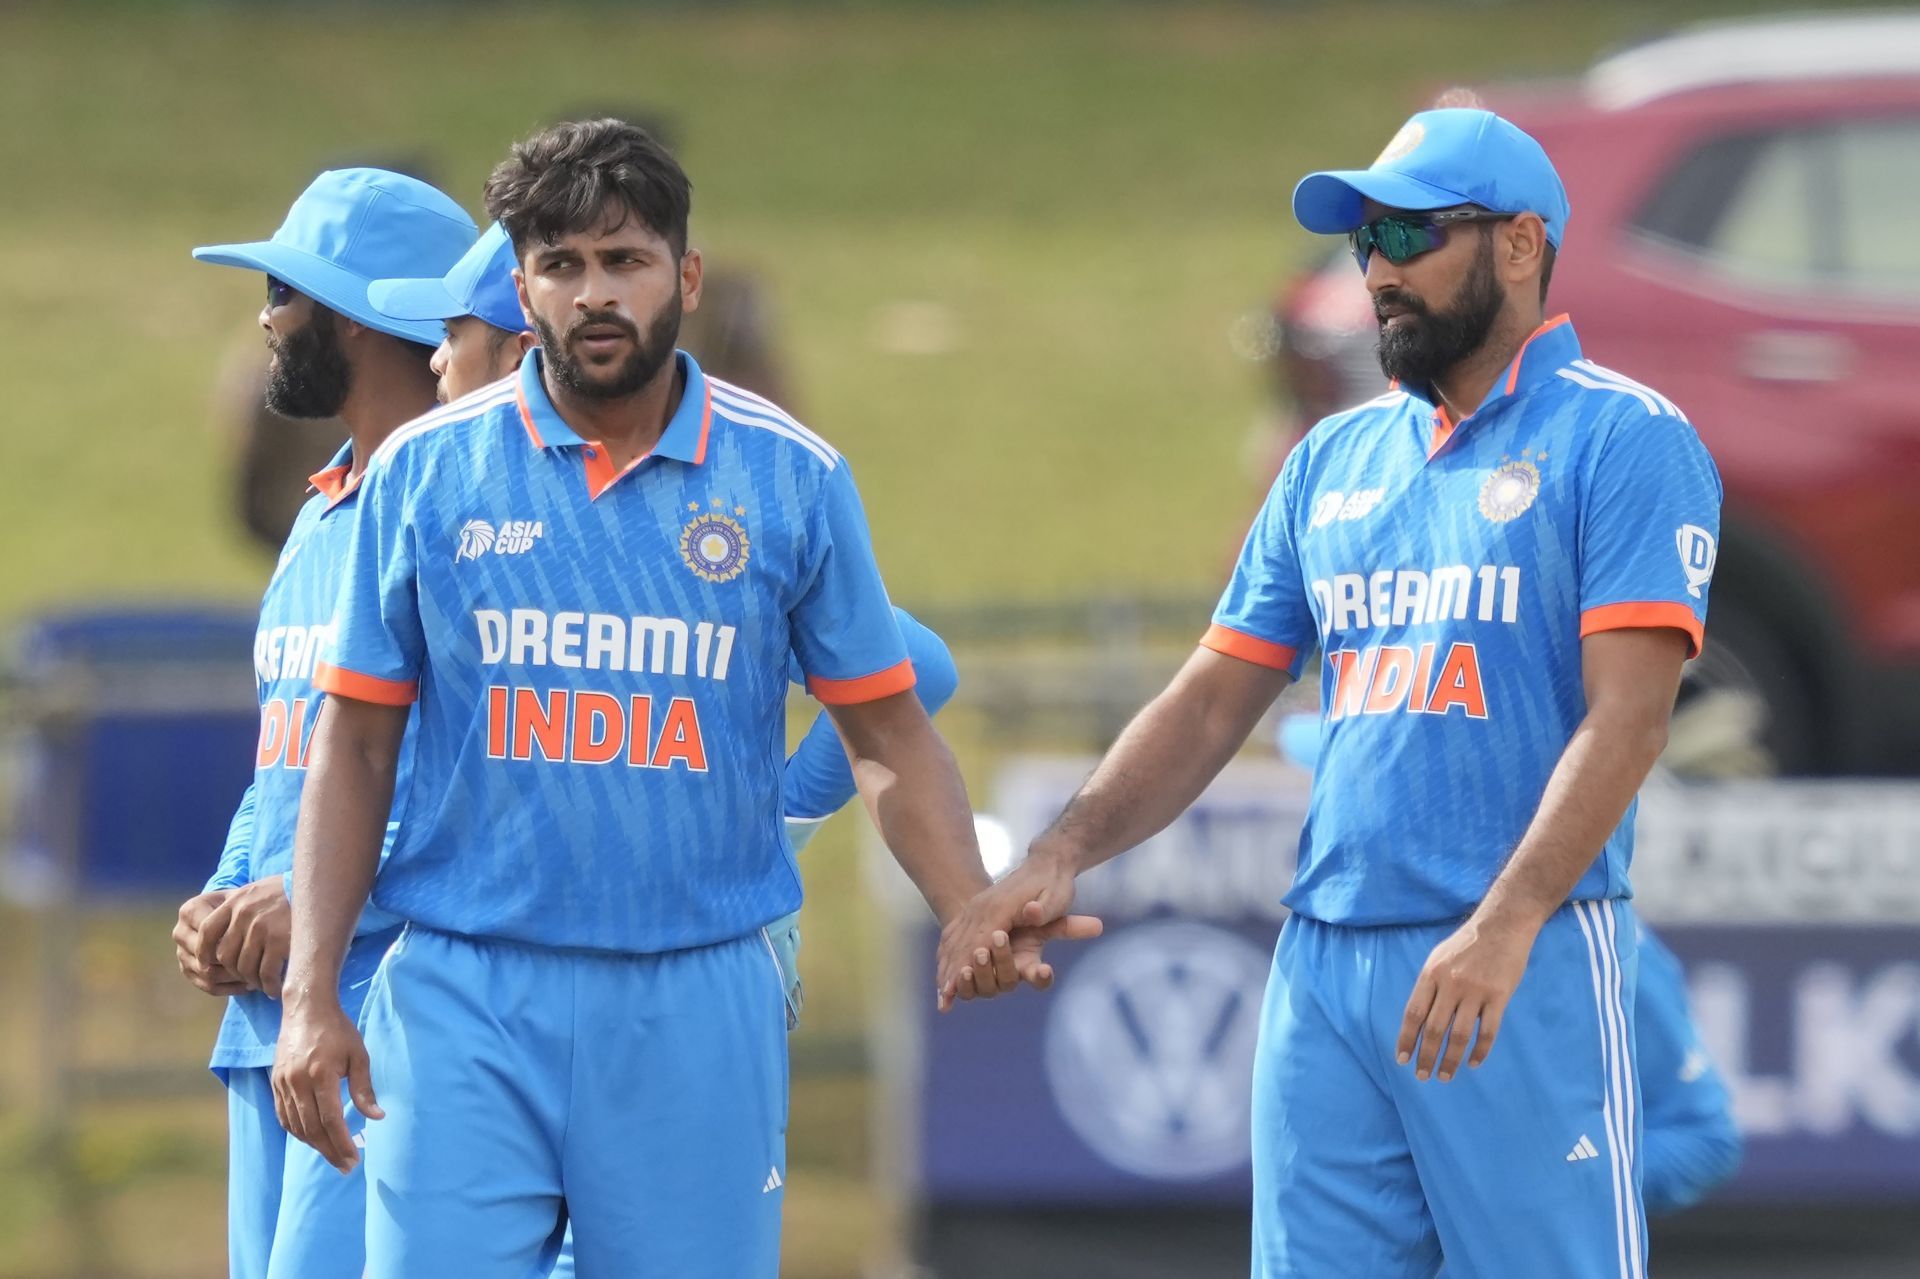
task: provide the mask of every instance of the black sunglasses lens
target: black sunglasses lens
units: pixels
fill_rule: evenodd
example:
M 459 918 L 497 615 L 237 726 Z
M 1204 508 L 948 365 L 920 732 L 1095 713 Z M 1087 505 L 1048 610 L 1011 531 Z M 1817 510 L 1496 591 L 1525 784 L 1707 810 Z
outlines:
M 270 275 L 267 279 L 267 292 L 269 305 L 275 307 L 283 306 L 290 302 L 294 295 L 294 290 L 288 285 Z

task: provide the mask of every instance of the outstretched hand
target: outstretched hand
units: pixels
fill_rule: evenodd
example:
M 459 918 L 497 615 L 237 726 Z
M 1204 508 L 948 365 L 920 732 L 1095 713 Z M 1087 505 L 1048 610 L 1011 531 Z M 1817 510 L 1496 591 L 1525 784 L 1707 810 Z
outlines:
M 1086 940 L 1099 936 L 1104 925 L 1097 917 L 1067 914 L 1074 896 L 1073 873 L 1063 863 L 1032 856 L 1004 879 L 976 896 L 942 929 L 936 973 L 937 1007 L 944 1013 L 956 999 L 987 998 L 1013 990 L 1021 981 L 1043 991 L 1052 984 L 1053 970 L 1042 958 L 1044 945 L 1050 940 Z

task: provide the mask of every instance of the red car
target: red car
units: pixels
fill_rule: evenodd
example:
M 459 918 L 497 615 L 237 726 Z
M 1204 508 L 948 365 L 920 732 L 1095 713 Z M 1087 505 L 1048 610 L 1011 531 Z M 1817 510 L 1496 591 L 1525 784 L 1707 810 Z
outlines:
M 1690 667 L 1670 754 L 1700 773 L 1920 773 L 1920 15 L 1874 14 L 1726 24 L 1700 28 L 1629 50 L 1595 65 L 1579 83 L 1488 89 L 1483 101 L 1534 135 L 1557 163 L 1574 209 L 1552 284 L 1548 313 L 1570 312 L 1589 357 L 1658 388 L 1687 412 L 1720 465 L 1727 498 L 1705 655 Z M 1344 246 L 1285 295 L 1278 317 L 1280 375 L 1306 423 L 1378 393 L 1382 379 L 1372 354 L 1376 329 L 1360 276 Z

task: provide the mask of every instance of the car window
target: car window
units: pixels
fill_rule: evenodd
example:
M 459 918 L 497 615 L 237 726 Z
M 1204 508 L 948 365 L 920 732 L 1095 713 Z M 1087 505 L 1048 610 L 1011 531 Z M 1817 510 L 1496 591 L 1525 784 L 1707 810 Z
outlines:
M 1839 205 L 1834 248 L 1837 270 L 1854 287 L 1862 291 L 1920 300 L 1920 117 L 1853 122 L 1838 129 L 1831 136 L 1835 185 Z
M 1920 118 L 1896 117 L 1850 121 L 1814 128 L 1721 136 L 1701 143 L 1663 179 L 1634 218 L 1635 229 L 1706 258 L 1719 273 L 1742 282 L 1773 287 L 1814 287 L 1920 299 L 1920 234 L 1888 234 L 1889 229 L 1910 226 L 1920 203 Z

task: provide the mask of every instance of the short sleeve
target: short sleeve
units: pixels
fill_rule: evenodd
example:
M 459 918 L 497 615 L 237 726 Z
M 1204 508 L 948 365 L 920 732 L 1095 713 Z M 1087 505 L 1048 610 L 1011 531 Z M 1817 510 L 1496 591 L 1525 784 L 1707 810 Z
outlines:
M 1316 644 L 1318 631 L 1300 564 L 1294 529 L 1295 500 L 1304 447 L 1296 447 L 1261 508 L 1246 539 L 1231 578 L 1200 644 L 1217 652 L 1296 675 Z
M 358 496 L 336 609 L 333 641 L 327 658 L 315 671 L 315 684 L 328 694 L 391 706 L 406 706 L 415 700 L 426 647 L 418 606 L 415 544 L 409 518 L 406 474 L 397 457 L 384 457 L 368 467 Z
M 251 783 L 246 789 L 231 821 L 228 834 L 215 872 L 207 882 L 203 891 L 209 892 L 240 887 L 250 881 L 250 860 L 255 824 L 257 786 Z
M 865 514 L 845 461 L 828 471 L 812 518 L 807 550 L 806 585 L 790 616 L 792 648 L 806 677 L 807 690 L 824 705 L 850 704 L 880 699 L 912 688 L 916 677 L 876 563 Z
M 1620 423 L 1599 446 L 1590 471 L 1579 533 L 1580 636 L 1616 629 L 1675 628 L 1689 636 L 1689 656 L 1697 656 L 1702 647 L 1709 586 L 1717 555 L 1722 488 L 1717 469 L 1694 429 L 1682 417 L 1663 415 Z

